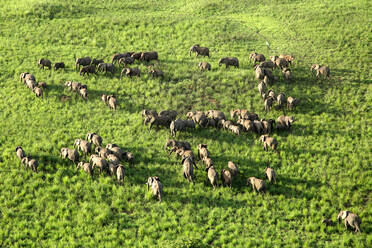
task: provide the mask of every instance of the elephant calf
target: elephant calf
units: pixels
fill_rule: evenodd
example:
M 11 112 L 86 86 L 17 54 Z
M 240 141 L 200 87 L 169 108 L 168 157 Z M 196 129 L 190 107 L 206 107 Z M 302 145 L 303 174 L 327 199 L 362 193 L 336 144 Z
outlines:
M 41 58 L 43 59 L 39 59 L 38 62 L 38 66 L 43 69 L 45 68 L 43 67 L 47 67 L 50 71 L 51 67 L 51 61 L 47 59 Z
M 235 134 L 239 136 L 240 134 L 240 130 L 239 126 L 234 125 L 230 125 L 228 129 Z
M 159 178 L 160 177 L 149 177 L 147 181 L 147 191 L 151 185 L 153 195 L 158 197 L 160 203 L 162 199 L 163 190 L 163 186 Z
M 271 167 L 266 167 L 265 172 L 268 179 L 271 184 L 271 181 L 275 181 L 273 182 L 276 183 L 276 174 L 274 170 L 275 169 L 269 168 Z
M 78 171 L 80 168 L 84 170 L 84 172 L 88 173 L 91 177 L 93 177 L 93 173 L 92 166 L 89 164 L 91 163 L 79 162 L 76 167 Z
M 248 185 L 251 184 L 254 192 L 255 191 L 256 191 L 260 193 L 265 193 L 266 189 L 266 184 L 263 180 L 253 177 L 249 177 L 247 183 Z
M 86 101 L 87 101 L 88 93 L 87 87 L 86 85 L 82 85 L 79 87 L 79 91 L 78 92 L 81 97 Z
M 278 143 L 276 139 L 267 135 L 262 135 L 261 134 L 260 141 L 264 143 L 264 150 L 267 151 L 269 147 L 277 153 L 278 153 L 277 149 Z
M 162 70 L 158 69 L 151 68 L 149 71 L 149 73 L 153 78 L 155 77 L 159 77 L 164 78 L 164 72 Z
M 63 69 L 65 69 L 65 65 L 64 62 L 56 62 L 58 63 L 54 63 L 53 66 L 54 70 Z
M 200 160 L 204 160 L 204 159 L 209 157 L 210 155 L 209 151 L 208 150 L 207 144 L 198 144 L 198 156 Z
M 44 98 L 43 97 L 43 89 L 39 87 L 34 87 L 33 90 L 34 94 L 35 92 L 36 97 Z
M 39 164 L 37 160 L 27 157 L 23 157 L 21 161 L 21 163 L 25 165 L 26 169 L 30 168 L 32 171 L 37 173 L 38 172 L 37 169 Z
M 61 157 L 66 158 L 67 158 L 71 161 L 75 163 L 78 162 L 80 157 L 78 152 L 76 151 L 78 150 L 66 148 L 61 148 Z
M 349 211 L 340 211 L 338 215 L 337 219 L 339 222 L 341 218 L 342 219 L 344 220 L 344 224 L 346 229 L 350 226 L 355 229 L 355 232 L 361 232 L 360 228 L 361 222 L 361 220 L 359 216 Z
M 198 64 L 198 68 L 199 67 L 201 71 L 210 70 L 211 70 L 211 65 L 207 62 L 201 62 Z
M 89 77 L 89 74 L 96 74 L 96 67 L 93 65 L 87 65 L 89 66 L 85 66 L 80 69 L 80 75 L 86 76 L 85 75 L 86 73 Z
M 237 58 L 235 57 L 223 57 L 225 58 L 221 58 L 218 62 L 219 66 L 222 66 L 220 65 L 225 64 L 226 68 L 228 68 L 230 66 L 236 66 L 234 67 L 239 68 L 239 62 Z
M 266 85 L 262 80 L 258 85 L 258 87 L 257 85 L 260 96 L 264 99 L 265 99 L 266 91 L 267 90 Z
M 284 79 L 288 81 L 292 79 L 292 74 L 290 69 L 288 68 L 283 68 L 282 72 Z
M 276 99 L 277 99 L 278 108 L 280 108 L 284 107 L 284 105 L 286 101 L 285 94 L 283 93 L 279 93 L 281 94 L 278 94 Z

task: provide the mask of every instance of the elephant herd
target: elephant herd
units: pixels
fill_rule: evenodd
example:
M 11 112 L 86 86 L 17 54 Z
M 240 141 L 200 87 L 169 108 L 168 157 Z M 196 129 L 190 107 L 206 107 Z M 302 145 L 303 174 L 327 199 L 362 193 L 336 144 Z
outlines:
M 257 114 L 244 109 L 235 109 L 230 111 L 231 120 L 227 119 L 223 111 L 218 110 L 198 111 L 191 111 L 187 113 L 185 119 L 177 118 L 178 114 L 176 110 L 164 110 L 160 112 L 144 109 L 141 113 L 144 125 L 149 124 L 149 131 L 153 126 L 169 128 L 171 136 L 175 137 L 177 133 L 187 130 L 195 130 L 197 126 L 201 128 L 218 128 L 229 131 L 238 136 L 243 132 L 251 132 L 259 135 L 259 140 L 263 145 L 265 151 L 272 150 L 278 154 L 278 143 L 276 139 L 270 136 L 274 131 L 290 130 L 294 120 L 293 116 L 280 115 L 276 120 L 259 118 Z M 124 150 L 117 145 L 110 143 L 103 147 L 101 137 L 95 133 L 88 133 L 85 139 L 76 139 L 72 148 L 63 147 L 60 151 L 60 156 L 75 163 L 77 170 L 81 169 L 92 177 L 96 166 L 100 173 L 104 172 L 111 176 L 115 176 L 119 185 L 124 181 L 125 168 L 120 162 L 127 161 L 130 165 L 135 160 L 132 153 Z M 198 144 L 196 157 L 193 152 L 189 142 L 170 139 L 164 144 L 164 150 L 169 150 L 169 155 L 173 153 L 181 158 L 182 172 L 183 177 L 189 182 L 193 182 L 195 178 L 194 168 L 198 170 L 197 163 L 204 164 L 205 175 L 206 179 L 214 189 L 220 185 L 232 187 L 234 181 L 240 174 L 238 167 L 234 162 L 228 160 L 226 168 L 222 168 L 218 174 L 207 144 Z M 276 103 L 278 110 L 286 106 L 290 111 L 299 104 L 300 100 L 291 96 L 286 97 L 285 93 L 275 94 L 274 90 L 268 89 L 268 85 L 278 80 L 273 71 L 280 68 L 285 81 L 292 80 L 293 76 L 290 68 L 295 58 L 290 55 L 271 56 L 267 61 L 265 55 L 254 52 L 249 55 L 249 60 L 253 62 L 255 75 L 259 83 L 257 87 L 260 95 L 264 102 L 264 109 L 269 112 Z M 129 68 L 136 60 L 148 62 L 154 60 L 158 61 L 158 52 L 134 52 L 118 53 L 113 55 L 110 63 L 105 63 L 103 59 L 99 59 L 87 57 L 77 58 L 75 62 L 75 69 L 79 70 L 82 76 L 96 74 L 97 71 L 114 74 L 116 70 L 115 65 L 123 66 L 120 76 L 132 77 L 141 75 L 141 70 L 137 68 Z M 47 87 L 45 82 L 36 82 L 35 76 L 29 73 L 21 73 L 20 80 L 39 97 L 43 97 L 43 90 Z M 346 228 L 350 226 L 360 232 L 361 220 L 359 216 L 349 211 L 341 211 L 336 220 L 343 219 Z M 37 173 L 39 164 L 37 160 L 27 155 L 19 145 L 16 149 L 16 155 L 24 166 Z M 150 176 L 146 184 L 149 191 L 161 201 L 163 194 L 163 184 L 158 176 Z M 68 81 L 64 84 L 70 91 L 75 92 L 86 101 L 88 97 L 88 87 L 78 82 Z M 253 190 L 265 194 L 267 187 L 265 180 L 250 176 L 247 180 L 247 185 L 251 185 Z M 323 65 L 315 64 L 309 69 L 316 72 L 316 77 L 330 77 L 330 68 Z M 210 49 L 196 44 L 189 49 L 189 54 L 194 53 L 198 56 L 210 57 Z M 227 68 L 231 66 L 239 68 L 239 60 L 235 57 L 224 57 L 218 60 L 218 66 L 223 65 Z M 117 98 L 113 95 L 102 94 L 101 98 L 112 110 L 117 110 Z M 276 183 L 276 173 L 273 168 L 267 167 L 264 172 L 269 183 Z M 153 77 L 164 77 L 163 71 L 150 65 L 147 72 Z M 43 58 L 38 61 L 38 67 L 52 69 L 52 64 L 50 60 Z M 211 70 L 211 64 L 203 61 L 197 64 L 201 71 Z M 54 70 L 66 68 L 64 62 L 53 63 Z M 326 226 L 333 225 L 333 220 L 326 219 L 322 221 Z

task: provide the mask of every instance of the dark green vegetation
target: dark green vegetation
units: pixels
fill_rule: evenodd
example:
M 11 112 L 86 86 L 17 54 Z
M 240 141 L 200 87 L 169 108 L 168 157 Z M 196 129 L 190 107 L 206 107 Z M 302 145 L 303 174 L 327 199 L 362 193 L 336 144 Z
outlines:
M 3 1 L 0 6 L 0 121 L 0 246 L 69 247 L 186 247 L 257 247 L 371 247 L 371 175 L 371 112 L 372 100 L 370 50 L 371 29 L 367 12 L 371 7 L 368 1 L 233 1 L 200 0 L 196 1 L 102 1 L 91 0 L 69 1 Z M 196 183 L 190 186 L 182 176 L 180 160 L 166 155 L 162 148 L 170 133 L 165 129 L 150 131 L 141 124 L 140 110 L 145 109 L 176 109 L 184 115 L 189 110 L 221 109 L 226 113 L 233 108 L 246 108 L 266 118 L 276 118 L 283 113 L 275 109 L 266 114 L 257 89 L 257 82 L 247 56 L 254 50 L 269 55 L 284 53 L 296 55 L 292 82 L 280 80 L 271 86 L 274 90 L 303 100 L 297 110 L 290 112 L 296 119 L 292 131 L 273 134 L 279 142 L 280 157 L 272 152 L 264 152 L 256 134 L 244 134 L 238 137 L 226 131 L 210 129 L 179 133 L 177 139 L 190 141 L 195 153 L 197 144 L 207 143 L 218 172 L 231 160 L 238 165 L 242 174 L 232 188 L 220 188 L 215 190 L 204 184 L 205 172 L 196 169 Z M 86 133 L 94 131 L 101 135 L 105 144 L 112 142 L 132 151 L 136 158 L 134 167 L 125 164 L 126 174 L 124 186 L 118 186 L 112 178 L 97 174 L 93 180 L 81 170 L 78 174 L 73 164 L 58 157 L 60 147 L 72 147 L 75 138 L 84 138 Z M 139 78 L 119 80 L 119 71 L 113 76 L 96 76 L 82 77 L 73 70 L 75 57 L 91 56 L 109 61 L 115 52 L 157 50 L 160 58 L 159 67 L 166 73 L 165 80 L 153 79 L 145 73 Z M 347 208 L 362 218 L 361 235 L 348 231 L 340 224 L 325 229 L 321 222 L 324 217 L 335 219 L 339 211 Z M 278 183 L 270 188 L 265 196 L 255 194 L 245 181 L 249 175 L 264 179 L 264 169 L 268 164 L 276 170 Z M 48 85 L 44 99 L 39 99 L 19 81 L 19 74 L 25 71 L 33 73 L 38 81 L 45 81 Z M 38 175 L 24 170 L 13 151 L 19 144 L 40 162 Z M 160 176 L 164 185 L 163 201 L 159 204 L 145 188 L 147 176 Z M 62 87 L 66 80 L 74 80 L 88 85 L 88 102 L 84 101 Z M 327 64 L 331 69 L 331 80 L 317 80 L 308 71 L 313 63 Z M 37 69 L 37 60 L 44 56 L 53 62 L 65 61 L 67 69 L 56 71 Z M 211 49 L 211 59 L 189 57 L 188 49 L 196 42 Z M 240 61 L 240 69 L 217 67 L 218 58 L 235 55 Z M 112 93 L 118 97 L 119 106 L 116 112 L 110 110 L 100 99 L 101 93 Z M 210 61 L 213 70 L 201 73 L 196 66 L 199 61 Z M 71 101 L 65 103 L 60 100 L 62 95 L 71 96 Z M 146 66 L 136 64 L 144 73 Z M 266 40 L 272 50 L 267 49 Z

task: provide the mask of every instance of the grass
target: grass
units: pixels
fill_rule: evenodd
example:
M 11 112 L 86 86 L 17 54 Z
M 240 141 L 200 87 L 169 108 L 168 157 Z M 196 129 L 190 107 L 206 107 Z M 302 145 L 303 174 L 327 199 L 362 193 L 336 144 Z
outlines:
M 371 30 L 367 13 L 371 6 L 367 1 L 235 1 L 231 3 L 224 1 L 104 1 L 87 0 L 81 1 L 3 0 L 0 9 L 0 83 L 0 246 L 65 247 L 118 247 L 371 247 L 371 231 L 371 111 L 372 101 L 370 47 Z M 196 128 L 194 132 L 179 133 L 177 139 L 190 141 L 195 153 L 197 144 L 207 143 L 217 170 L 227 167 L 227 161 L 234 161 L 242 172 L 232 189 L 222 188 L 215 190 L 205 183 L 205 171 L 196 170 L 196 183 L 189 185 L 182 176 L 179 158 L 168 157 L 162 148 L 171 133 L 165 129 L 149 131 L 143 125 L 139 112 L 143 109 L 176 109 L 184 117 L 188 110 L 220 109 L 226 113 L 233 108 L 246 108 L 266 118 L 276 118 L 283 113 L 277 109 L 265 114 L 257 89 L 257 83 L 248 56 L 254 50 L 269 55 L 284 53 L 295 54 L 296 60 L 292 69 L 294 77 L 293 82 L 284 82 L 279 72 L 274 72 L 281 79 L 270 88 L 301 99 L 300 107 L 290 113 L 296 120 L 292 131 L 273 134 L 279 142 L 280 157 L 271 152 L 264 152 L 256 134 L 244 134 L 238 137 L 222 130 Z M 77 173 L 73 165 L 59 157 L 60 147 L 72 147 L 74 141 L 93 131 L 101 135 L 105 144 L 112 142 L 133 152 L 136 158 L 134 166 L 125 165 L 126 175 L 124 186 L 118 186 L 112 178 L 97 174 L 93 180 L 83 172 Z M 75 57 L 89 56 L 109 61 L 115 52 L 158 50 L 160 60 L 158 66 L 166 73 L 165 80 L 154 79 L 147 75 L 145 65 L 135 63 L 144 72 L 140 78 L 119 78 L 119 71 L 113 76 L 95 75 L 83 78 L 73 69 Z M 348 231 L 340 224 L 325 229 L 320 222 L 326 217 L 334 220 L 341 209 L 348 209 L 362 218 L 361 235 Z M 269 164 L 278 173 L 278 183 L 270 186 L 266 196 L 256 195 L 246 184 L 245 178 L 252 176 L 264 178 L 264 169 Z M 19 81 L 19 74 L 25 71 L 33 73 L 38 81 L 45 81 L 48 85 L 44 99 L 39 99 Z M 23 170 L 13 150 L 19 145 L 40 162 L 38 174 Z M 158 203 L 146 190 L 145 183 L 148 176 L 160 176 L 164 186 L 163 203 Z M 88 102 L 84 101 L 62 87 L 67 80 L 75 80 L 88 85 Z M 308 72 L 312 63 L 327 64 L 331 69 L 331 80 L 317 80 Z M 65 61 L 66 71 L 41 70 L 37 68 L 37 60 L 43 56 L 54 62 Z M 211 49 L 211 58 L 196 58 L 188 55 L 188 49 L 196 42 Z M 240 69 L 218 67 L 217 60 L 225 56 L 237 56 L 240 62 Z M 99 98 L 103 92 L 118 96 L 119 109 L 114 113 Z M 212 71 L 201 73 L 195 65 L 200 61 L 212 63 Z M 71 96 L 71 101 L 64 103 L 59 100 L 62 95 Z

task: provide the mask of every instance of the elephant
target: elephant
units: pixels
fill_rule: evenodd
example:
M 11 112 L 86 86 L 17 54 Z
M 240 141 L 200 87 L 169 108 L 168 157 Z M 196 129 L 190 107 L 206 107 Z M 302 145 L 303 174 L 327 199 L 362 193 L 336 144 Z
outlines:
M 281 94 L 278 94 L 276 99 L 277 99 L 278 108 L 282 108 L 285 104 L 286 100 L 285 95 L 284 93 L 279 93 Z
M 87 101 L 88 93 L 87 87 L 86 85 L 82 85 L 79 87 L 79 91 L 78 92 L 81 97 L 86 101 Z
M 264 128 L 261 121 L 257 120 L 255 120 L 253 121 L 254 131 L 259 134 L 260 134 L 264 132 Z
M 266 85 L 262 80 L 258 85 L 258 89 L 259 93 L 264 100 L 266 92 L 267 87 L 266 89 Z
M 78 162 L 80 157 L 78 152 L 76 151 L 78 150 L 66 148 L 61 148 L 61 157 L 66 158 L 67 158 L 71 161 L 75 163 Z
M 36 87 L 36 82 L 32 80 L 26 80 L 25 83 L 28 88 L 32 90 Z
M 284 79 L 288 81 L 292 79 L 292 74 L 290 69 L 288 68 L 283 68 L 282 72 Z
M 34 94 L 35 92 L 36 97 L 44 98 L 43 97 L 43 89 L 38 87 L 34 87 L 33 90 Z
M 95 167 L 95 166 L 99 167 L 100 173 L 105 170 L 107 173 L 108 171 L 108 163 L 105 159 L 100 157 L 97 155 L 94 154 L 90 156 L 90 158 L 89 162 L 92 163 L 92 169 L 96 168 Z
M 158 115 L 160 116 L 149 116 L 145 117 L 144 124 L 150 123 L 149 131 L 155 124 L 158 128 L 160 126 L 169 127 L 172 121 L 172 119 L 168 116 L 162 116 Z
M 239 172 L 238 168 L 232 161 L 228 161 L 228 168 L 232 176 L 232 177 L 236 177 L 237 176 Z
M 198 156 L 200 160 L 204 160 L 204 159 L 209 157 L 210 155 L 210 154 L 208 150 L 207 144 L 198 144 Z
M 208 118 L 212 118 L 218 122 L 223 119 L 224 120 L 226 120 L 225 114 L 221 111 L 217 110 L 209 110 L 205 112 L 205 114 Z
M 337 219 L 339 222 L 341 218 L 342 219 L 344 220 L 344 224 L 346 229 L 350 226 L 354 228 L 355 230 L 355 232 L 361 232 L 360 228 L 361 222 L 361 218 L 357 215 L 349 211 L 340 211 L 338 215 Z
M 193 121 L 193 122 L 198 124 L 203 127 L 206 127 L 208 123 L 208 120 L 204 112 L 200 111 L 196 111 L 192 112 L 188 112 L 186 115 L 187 118 L 191 118 Z
M 85 75 L 86 73 L 89 77 L 89 74 L 96 74 L 96 67 L 93 65 L 89 65 L 87 66 L 83 66 L 80 70 L 80 75 L 86 76 Z
M 189 49 L 189 54 L 190 56 L 192 52 L 196 53 L 196 57 L 200 56 L 199 55 L 211 57 L 210 56 L 209 48 L 207 47 L 200 47 L 199 43 L 194 45 Z
M 291 126 L 291 125 L 294 121 L 294 117 L 292 116 L 286 116 L 282 115 L 277 118 L 277 124 L 278 124 L 284 128 L 284 129 L 288 129 L 289 130 Z
M 91 58 L 89 57 L 85 57 L 81 58 L 77 58 L 75 64 L 75 69 L 79 68 L 80 71 L 80 66 L 89 66 L 91 63 Z
M 138 53 L 134 53 L 130 56 L 136 60 L 140 60 L 142 53 L 143 52 L 136 52 Z
M 283 70 L 283 68 L 288 68 L 289 66 L 289 64 L 285 58 L 280 58 L 277 56 L 270 56 L 270 60 L 276 64 L 276 66 Z
M 218 62 L 219 66 L 222 66 L 220 65 L 225 64 L 226 68 L 228 68 L 230 66 L 236 66 L 234 67 L 239 68 L 239 62 L 237 58 L 235 57 L 223 57 L 225 58 L 221 58 Z
M 140 69 L 138 68 L 123 68 L 123 71 L 122 69 L 120 77 L 121 79 L 123 75 L 126 75 L 128 77 L 136 76 L 139 77 L 140 75 Z
M 108 162 L 108 170 L 110 175 L 113 176 L 111 175 L 116 175 L 118 164 L 110 162 Z
M 162 70 L 158 69 L 151 68 L 149 71 L 149 73 L 153 78 L 155 77 L 159 77 L 164 78 L 164 72 Z
M 69 88 L 70 90 L 74 92 L 78 92 L 79 89 L 81 85 L 79 82 L 75 82 L 67 81 L 65 84 L 65 86 Z
M 214 168 L 214 166 L 212 165 L 210 166 L 209 166 L 205 169 L 207 172 L 207 176 L 214 189 L 217 187 L 218 187 L 218 174 Z
M 120 58 L 118 64 L 120 65 L 124 65 L 122 66 L 127 67 L 127 65 L 133 64 L 135 60 L 133 57 L 122 57 L 124 58 Z
M 98 135 L 95 133 L 88 133 L 86 136 L 86 140 L 88 140 L 96 146 L 102 146 L 102 138 Z
M 152 60 L 157 60 L 158 62 L 158 53 L 155 51 L 151 51 L 153 52 L 142 52 L 140 59 L 141 61 L 145 61 L 148 62 Z
M 236 122 L 239 124 L 243 127 L 243 130 L 248 132 L 249 131 L 253 131 L 257 130 L 255 128 L 254 121 L 249 120 L 245 119 L 240 119 Z
M 293 109 L 299 104 L 300 100 L 296 98 L 294 98 L 290 96 L 290 97 L 287 98 L 287 108 L 291 110 Z
M 35 76 L 32 74 L 25 72 L 26 73 L 21 73 L 20 76 L 20 81 L 22 81 L 22 78 L 25 83 L 26 81 L 27 80 L 36 81 Z
M 101 71 L 105 73 L 106 76 L 107 72 L 109 72 L 113 75 L 115 72 L 115 68 L 114 64 L 110 63 L 100 63 L 99 65 L 98 63 L 97 70 L 100 71 Z
M 30 158 L 26 156 L 21 159 L 21 164 L 23 164 L 27 170 L 28 166 L 28 163 L 30 159 Z
M 271 137 L 268 135 L 261 135 L 260 138 L 260 142 L 263 142 L 264 144 L 264 150 L 267 151 L 268 151 L 268 147 L 272 147 L 270 148 L 275 151 L 277 153 L 278 153 L 277 148 L 278 144 L 277 140 L 273 137 Z
M 199 67 L 201 71 L 210 70 L 211 70 L 211 65 L 207 62 L 201 62 L 198 64 L 198 68 Z
M 91 65 L 97 66 L 101 63 L 104 63 L 104 60 L 102 59 L 96 59 L 94 57 L 91 63 Z
M 261 119 L 261 123 L 263 128 L 263 133 L 268 134 L 272 133 L 274 126 L 275 122 L 276 121 L 272 119 L 264 120 L 266 119 Z
M 76 139 L 74 143 L 74 147 L 77 147 L 78 151 L 80 150 L 81 151 L 85 154 L 87 154 L 91 153 L 92 143 L 88 141 L 80 139 Z
M 38 171 L 37 169 L 39 164 L 37 160 L 28 158 L 29 157 L 25 157 L 27 158 L 27 164 L 28 168 L 32 169 L 32 171 L 37 173 Z
M 37 87 L 45 89 L 46 87 L 47 89 L 47 84 L 44 82 L 38 82 Z
M 23 147 L 17 146 L 15 150 L 16 152 L 17 157 L 21 160 L 26 156 L 24 150 L 21 148 Z
M 274 181 L 275 185 L 276 183 L 276 174 L 274 170 L 275 169 L 269 168 L 271 167 L 266 167 L 265 170 L 266 175 L 270 183 L 272 182 L 270 181 Z
M 160 177 L 149 177 L 147 181 L 147 191 L 151 185 L 153 195 L 158 197 L 160 203 L 162 201 L 163 187 L 163 186 L 159 178 Z
M 240 130 L 239 126 L 234 125 L 230 125 L 229 128 L 229 130 L 233 132 L 235 134 L 239 136 L 240 134 Z
M 191 157 L 187 157 L 183 158 L 181 163 L 183 166 L 183 176 L 187 179 L 189 183 L 193 181 L 193 166 L 195 166 L 197 168 L 196 164 L 192 159 Z
M 263 80 L 265 76 L 265 73 L 264 68 L 259 65 L 260 66 L 256 66 L 255 69 L 255 76 L 257 80 Z
M 268 89 L 267 96 L 270 97 L 271 97 L 275 99 L 276 98 L 275 93 L 271 88 L 269 91 Z
M 43 67 L 47 67 L 50 71 L 51 67 L 51 61 L 47 59 L 42 58 L 38 60 L 38 66 L 43 69 L 45 68 Z
M 173 120 L 170 125 L 170 128 L 171 134 L 174 138 L 176 135 L 177 131 L 181 131 L 185 129 L 185 122 L 183 120 L 179 119 L 175 120 Z
M 117 165 L 120 163 L 120 160 L 116 155 L 112 154 L 110 150 L 108 151 L 110 152 L 107 156 L 107 158 L 109 162 Z
M 259 193 L 265 193 L 266 189 L 266 183 L 262 180 L 255 177 L 249 177 L 247 181 L 248 186 L 250 184 L 251 184 L 253 189 L 253 191 L 257 191 Z
M 221 169 L 221 177 L 222 185 L 228 185 L 231 189 L 232 187 L 232 182 L 233 178 L 231 172 L 229 170 Z
M 265 111 L 268 111 L 266 112 L 270 111 L 273 105 L 273 104 L 275 101 L 273 97 L 267 97 L 264 102 L 264 105 Z
M 107 96 L 107 102 L 110 108 L 111 109 L 116 110 L 117 106 L 117 100 L 115 96 L 111 95 Z
M 269 60 L 268 61 L 262 62 L 258 65 L 262 68 L 267 68 L 272 70 L 276 68 L 276 65 L 273 61 Z
M 119 158 L 120 159 L 122 159 L 124 154 L 124 151 L 119 147 L 113 144 L 107 144 L 106 147 L 107 150 L 108 148 L 111 152 L 113 154 Z
M 91 163 L 79 162 L 76 167 L 78 171 L 80 168 L 84 170 L 84 172 L 88 173 L 91 177 L 93 177 L 93 173 L 92 166 L 89 164 Z
M 159 112 L 159 116 L 166 116 L 170 118 L 171 120 L 175 120 L 178 114 L 177 111 L 173 110 L 164 110 Z
M 310 71 L 316 70 L 314 71 L 318 72 L 316 73 L 316 77 L 319 78 L 320 74 L 321 75 L 325 77 L 330 78 L 330 70 L 328 66 L 321 65 L 317 64 L 313 64 L 310 69 Z
M 118 53 L 114 54 L 112 57 L 112 64 L 113 64 L 117 61 L 118 61 L 122 58 L 131 57 L 132 54 L 133 56 L 134 52 L 127 52 L 122 54 Z
M 204 163 L 206 168 L 211 167 L 209 166 L 214 166 L 214 164 L 211 158 L 209 157 L 204 157 L 203 160 Z
M 120 164 L 117 167 L 116 171 L 116 175 L 117 179 L 119 185 L 123 183 L 124 179 L 124 166 Z
M 232 121 L 222 119 L 222 120 L 219 121 L 219 126 L 221 126 L 224 130 L 228 130 L 233 123 Z
M 158 114 L 156 110 L 150 110 L 144 109 L 141 111 L 141 115 L 143 118 L 155 116 L 156 118 L 158 115 Z
M 252 58 L 253 60 L 254 65 L 257 62 L 264 62 L 266 59 L 264 55 L 263 54 L 259 54 L 255 52 L 253 53 L 251 53 L 249 57 L 250 62 Z
M 111 152 L 109 149 L 101 147 L 100 148 L 99 146 L 95 148 L 95 152 L 101 157 L 104 158 L 108 158 L 108 155 L 112 153 Z
M 184 148 L 186 150 L 191 150 L 191 146 L 189 142 L 183 141 L 179 141 L 171 139 L 170 139 L 168 140 L 167 140 L 164 146 L 164 150 L 165 150 L 169 147 L 172 148 L 176 147 L 177 148 Z
M 56 62 L 58 63 L 54 63 L 53 66 L 54 70 L 63 69 L 65 69 L 65 65 L 64 62 Z
M 287 61 L 290 66 L 291 64 L 294 60 L 295 59 L 294 56 L 290 55 L 286 55 L 282 54 L 278 56 L 280 57 L 278 58 L 283 58 Z

